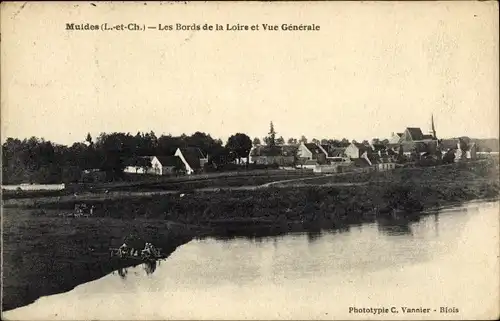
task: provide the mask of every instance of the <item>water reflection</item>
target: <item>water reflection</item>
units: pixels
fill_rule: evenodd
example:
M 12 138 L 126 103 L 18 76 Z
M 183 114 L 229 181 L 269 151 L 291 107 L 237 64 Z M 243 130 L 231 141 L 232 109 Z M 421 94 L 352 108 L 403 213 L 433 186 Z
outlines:
M 161 260 L 156 261 L 152 260 L 148 261 L 145 261 L 145 262 L 141 264 L 143 268 L 143 269 L 146 273 L 146 275 L 150 275 L 154 273 L 159 265 L 161 265 Z M 129 274 L 128 268 L 121 268 L 116 271 L 120 278 L 124 280 L 126 279 Z M 111 273 L 115 275 L 115 272 Z M 137 276 L 137 272 L 133 272 L 136 274 Z
M 409 236 L 413 235 L 412 230 L 410 226 L 410 221 L 404 218 L 400 219 L 378 218 L 377 221 L 378 232 L 379 231 L 390 236 L 410 235 Z
M 309 243 L 312 243 L 316 241 L 322 237 L 321 231 L 314 231 L 312 232 L 308 232 L 307 235 L 307 239 Z
M 123 279 L 125 279 L 128 273 L 128 272 L 127 268 L 121 268 L 120 270 L 119 268 L 117 272 L 119 276 Z
M 147 261 L 143 264 L 144 270 L 145 270 L 147 275 L 149 275 L 155 272 L 157 265 L 156 261 Z

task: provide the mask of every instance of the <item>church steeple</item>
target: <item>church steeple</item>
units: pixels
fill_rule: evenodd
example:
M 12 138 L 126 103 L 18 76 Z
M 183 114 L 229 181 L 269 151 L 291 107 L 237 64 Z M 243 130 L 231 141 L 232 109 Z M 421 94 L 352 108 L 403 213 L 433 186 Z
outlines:
M 437 139 L 435 127 L 434 121 L 433 114 L 431 114 L 431 131 L 433 138 L 434 139 L 436 140 Z

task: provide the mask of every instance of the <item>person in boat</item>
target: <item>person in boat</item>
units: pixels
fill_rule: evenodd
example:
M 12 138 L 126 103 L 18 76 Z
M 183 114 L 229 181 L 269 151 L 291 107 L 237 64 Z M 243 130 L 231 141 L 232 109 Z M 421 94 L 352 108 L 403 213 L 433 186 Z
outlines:
M 129 248 L 126 243 L 123 243 L 119 248 L 120 253 L 121 255 L 125 255 L 129 254 L 130 249 Z
M 158 257 L 159 255 L 159 251 L 150 243 L 146 243 L 146 245 L 143 251 L 142 252 L 143 255 L 147 255 L 149 257 Z
M 145 241 L 140 237 L 137 234 L 133 233 L 126 237 L 124 241 L 129 247 L 131 250 L 131 255 L 136 256 L 140 256 L 141 252 L 145 247 Z
M 153 254 L 151 243 L 146 243 L 144 248 L 142 252 L 143 255 L 148 255 L 146 256 L 151 257 Z

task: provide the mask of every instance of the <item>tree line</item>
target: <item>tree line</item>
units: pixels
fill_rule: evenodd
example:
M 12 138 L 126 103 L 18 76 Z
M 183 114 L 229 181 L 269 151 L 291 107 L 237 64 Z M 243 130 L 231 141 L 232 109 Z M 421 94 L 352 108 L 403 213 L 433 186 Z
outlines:
M 98 169 L 106 173 L 109 179 L 116 179 L 121 175 L 128 159 L 140 156 L 163 155 L 173 155 L 177 148 L 196 146 L 207 152 L 218 153 L 225 150 L 222 141 L 202 132 L 197 132 L 189 136 L 184 134 L 180 136 L 164 135 L 157 137 L 153 132 L 136 134 L 113 132 L 115 133 L 102 133 L 94 140 L 89 133 L 83 142 L 77 142 L 69 146 L 57 144 L 42 138 L 32 137 L 24 140 L 8 138 L 2 146 L 2 182 L 11 184 L 25 182 L 47 183 L 74 182 L 80 179 L 83 170 L 92 169 Z
M 208 165 L 218 168 L 223 168 L 225 164 L 234 163 L 236 159 L 247 158 L 253 145 L 262 145 L 259 138 L 252 139 L 244 133 L 238 133 L 231 135 L 225 145 L 221 140 L 203 132 L 197 132 L 191 135 L 184 134 L 179 136 L 165 135 L 158 137 L 152 132 L 139 132 L 135 135 L 128 133 L 115 132 L 111 133 L 102 133 L 94 139 L 89 133 L 82 142 L 76 142 L 70 146 L 57 144 L 42 138 L 33 137 L 21 140 L 9 137 L 2 146 L 2 180 L 4 184 L 31 183 L 46 183 L 77 182 L 81 177 L 82 171 L 90 169 L 98 169 L 106 174 L 110 181 L 122 177 L 127 160 L 139 156 L 164 155 L 173 155 L 178 148 L 187 147 L 198 147 L 208 155 Z M 264 144 L 272 147 L 285 144 L 283 137 L 278 136 L 271 121 L 268 135 L 262 139 Z M 341 140 L 325 139 L 321 141 L 314 139 L 310 142 L 329 144 L 333 146 L 344 147 L 350 143 L 345 138 Z M 303 136 L 299 139 L 289 138 L 286 143 L 296 145 L 302 142 L 307 143 L 307 138 Z

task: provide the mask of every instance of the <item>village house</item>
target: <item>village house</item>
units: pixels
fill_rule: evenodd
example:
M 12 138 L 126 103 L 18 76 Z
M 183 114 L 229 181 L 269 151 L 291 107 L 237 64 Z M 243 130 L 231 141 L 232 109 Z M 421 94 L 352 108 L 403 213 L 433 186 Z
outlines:
M 389 139 L 389 144 L 399 144 L 401 139 L 401 135 L 402 137 L 403 133 L 393 133 L 395 132 L 391 133 L 391 137 Z
M 353 142 L 345 149 L 344 154 L 348 157 L 352 159 L 356 159 L 361 158 L 364 153 L 368 153 L 371 149 L 370 146 L 365 145 L 360 143 Z
M 334 162 L 347 162 L 351 160 L 345 155 L 345 149 L 347 148 L 340 147 L 336 147 L 329 145 L 322 144 L 324 145 L 318 145 L 323 151 L 326 155 L 326 158 L 329 163 Z
M 185 168 L 180 158 L 176 156 L 138 156 L 140 157 L 135 157 L 128 160 L 124 169 L 124 173 L 140 174 L 163 175 L 169 175 L 181 172 L 184 172 Z
M 140 174 L 153 174 L 151 165 L 151 161 L 153 157 L 154 156 L 140 156 L 136 157 L 133 157 L 125 161 L 125 166 L 124 171 L 125 173 Z
M 183 148 L 178 148 L 174 154 L 174 156 L 178 156 L 184 165 L 186 174 L 190 175 L 196 173 L 201 172 L 204 166 L 208 161 L 208 156 L 200 148 L 196 147 L 185 147 Z
M 401 133 L 392 133 L 389 140 L 389 144 L 400 144 L 406 142 L 422 142 L 437 141 L 436 129 L 435 128 L 433 115 L 431 115 L 431 124 L 429 134 L 424 134 L 420 127 L 408 127 Z
M 386 159 L 388 156 L 387 146 L 383 144 L 379 143 L 380 144 L 374 144 L 372 143 L 369 145 L 372 151 L 372 153 L 376 154 L 380 159 Z
M 424 158 L 426 159 L 431 158 L 439 158 L 440 154 L 438 150 L 438 141 L 437 139 L 433 116 L 431 116 L 431 128 L 428 134 L 424 134 L 420 127 L 408 127 L 401 133 L 392 134 L 387 145 L 387 157 L 393 161 L 398 159 L 400 155 L 404 155 L 407 159 L 415 161 Z
M 276 146 L 272 147 L 266 146 L 255 146 L 251 149 L 249 157 L 250 159 L 250 163 L 262 165 L 294 166 L 296 161 L 295 153 L 297 147 L 289 145 L 284 145 L 282 146 Z
M 405 130 L 401 135 L 399 143 L 407 142 L 426 141 L 430 141 L 435 140 L 434 136 L 431 134 L 423 134 L 422 130 L 420 128 L 414 127 L 409 127 L 405 129 Z
M 318 145 L 313 143 L 303 143 L 303 142 L 299 145 L 298 150 L 298 154 L 297 152 L 298 157 L 306 161 L 309 160 L 314 160 L 319 164 L 326 164 L 327 154 L 328 153 Z
M 176 156 L 154 156 L 151 162 L 152 169 L 155 175 L 170 175 L 180 173 L 185 173 L 186 168 L 180 157 Z
M 385 171 L 392 170 L 396 168 L 396 163 L 392 162 L 386 162 L 384 163 L 378 163 L 372 166 L 378 171 Z
M 374 167 L 370 160 L 366 157 L 366 152 L 359 158 L 357 158 L 353 160 L 352 166 L 352 170 L 359 172 L 369 172 L 374 171 Z

